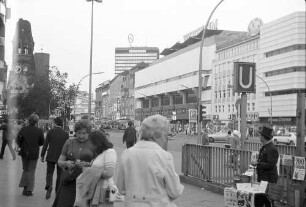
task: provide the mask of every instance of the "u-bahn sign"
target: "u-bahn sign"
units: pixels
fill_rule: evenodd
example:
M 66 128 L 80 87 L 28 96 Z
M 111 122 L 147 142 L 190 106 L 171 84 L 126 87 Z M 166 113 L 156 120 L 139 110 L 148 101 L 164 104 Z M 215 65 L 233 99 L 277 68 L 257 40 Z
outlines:
M 256 66 L 255 63 L 245 62 L 234 62 L 234 73 L 233 88 L 234 92 L 238 92 L 239 93 L 243 92 L 250 93 L 255 93 L 255 82 L 256 78 L 255 67 Z

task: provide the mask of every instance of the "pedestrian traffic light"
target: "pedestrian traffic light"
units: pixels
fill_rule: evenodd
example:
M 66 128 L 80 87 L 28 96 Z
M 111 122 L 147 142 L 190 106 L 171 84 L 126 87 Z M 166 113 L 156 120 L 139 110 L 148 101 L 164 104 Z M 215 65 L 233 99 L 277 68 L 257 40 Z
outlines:
M 206 119 L 206 112 L 207 114 L 206 108 L 208 107 L 201 105 L 200 106 L 200 121 L 204 121 L 202 120 Z

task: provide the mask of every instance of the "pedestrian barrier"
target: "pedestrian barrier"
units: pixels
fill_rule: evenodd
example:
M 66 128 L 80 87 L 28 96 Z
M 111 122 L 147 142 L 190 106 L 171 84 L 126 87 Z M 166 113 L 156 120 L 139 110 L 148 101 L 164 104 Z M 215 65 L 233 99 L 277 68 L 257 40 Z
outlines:
M 283 154 L 294 155 L 296 151 L 296 146 L 290 145 L 284 145 L 279 144 L 275 145 L 278 150 L 279 154 Z M 246 141 L 245 144 L 245 150 L 254 151 L 259 151 L 262 145 L 262 143 L 258 142 Z M 306 146 L 305 149 L 306 151 Z
M 213 183 L 219 186 L 233 186 L 235 177 L 246 171 L 250 167 L 252 151 L 250 149 L 257 151 L 260 149 L 253 146 L 259 147 L 261 145 L 250 143 L 248 150 L 231 149 L 227 148 L 205 145 L 185 144 L 182 149 L 182 172 L 184 176 L 188 176 Z M 270 193 L 272 197 L 282 197 L 282 202 L 292 205 L 295 201 L 294 199 L 296 190 L 301 186 L 306 186 L 306 181 L 296 181 L 292 179 L 293 171 L 293 165 L 294 157 L 292 157 L 291 163 L 280 163 L 279 168 L 279 174 L 278 185 L 283 186 L 279 189 L 283 189 L 281 194 L 274 195 L 276 194 L 272 189 Z M 276 145 L 280 154 L 294 155 L 295 150 L 295 146 Z M 256 172 L 252 178 L 252 182 L 256 181 L 257 177 Z

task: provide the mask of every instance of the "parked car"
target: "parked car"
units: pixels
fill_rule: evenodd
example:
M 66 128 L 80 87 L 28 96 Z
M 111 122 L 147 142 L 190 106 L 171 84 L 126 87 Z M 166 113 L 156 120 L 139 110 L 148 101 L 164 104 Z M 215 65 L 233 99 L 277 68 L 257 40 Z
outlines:
M 209 142 L 216 142 L 214 141 L 221 142 L 226 142 L 227 140 L 227 133 L 223 132 L 218 132 L 214 134 L 208 134 Z
M 296 145 L 296 133 L 292 133 L 293 132 L 289 133 L 286 133 L 282 135 L 274 136 L 273 139 L 274 144 L 279 144 L 281 143 L 291 145 Z M 306 136 L 305 138 L 305 144 L 306 142 Z

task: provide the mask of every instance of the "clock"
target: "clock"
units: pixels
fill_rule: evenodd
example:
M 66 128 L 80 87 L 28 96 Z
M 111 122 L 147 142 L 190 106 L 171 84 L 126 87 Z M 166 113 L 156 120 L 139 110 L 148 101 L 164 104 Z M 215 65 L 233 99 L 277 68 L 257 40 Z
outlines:
M 248 28 L 248 32 L 250 36 L 254 36 L 260 33 L 260 29 L 263 24 L 263 22 L 260 18 L 256 18 L 254 19 L 249 23 Z

